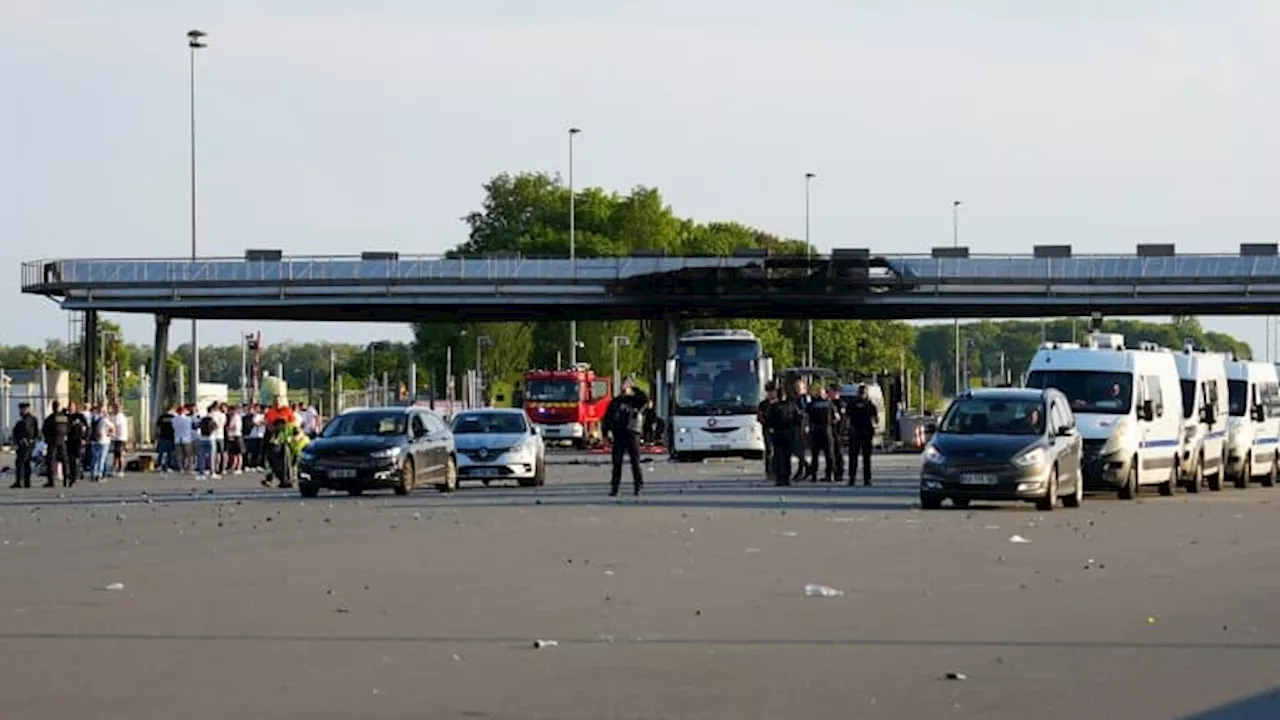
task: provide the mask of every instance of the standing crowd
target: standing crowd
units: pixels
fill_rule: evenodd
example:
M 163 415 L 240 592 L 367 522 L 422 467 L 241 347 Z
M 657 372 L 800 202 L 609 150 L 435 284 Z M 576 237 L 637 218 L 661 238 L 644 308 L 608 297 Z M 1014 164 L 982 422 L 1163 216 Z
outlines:
M 275 406 L 265 408 L 258 404 L 239 406 L 222 402 L 211 403 L 203 411 L 195 405 L 174 406 L 167 409 L 156 421 L 156 470 L 161 472 L 188 471 L 204 479 L 266 467 L 266 437 L 269 429 L 278 418 L 297 424 L 308 438 L 317 436 L 322 420 L 314 407 L 303 403 L 287 404 L 282 397 Z M 82 411 L 74 401 L 64 408 L 55 400 L 50 414 L 42 421 L 33 414 L 29 403 L 19 403 L 20 416 L 11 431 L 15 454 L 15 480 L 10 488 L 30 488 L 35 469 L 43 465 L 46 481 L 42 487 L 55 487 L 59 478 L 66 488 L 87 477 L 93 483 L 126 472 L 125 454 L 130 442 L 130 422 L 120 407 L 95 404 Z
M 839 385 L 819 386 L 808 392 L 804 380 L 796 380 L 789 395 L 777 384 L 767 386 L 767 399 L 759 406 L 759 417 L 766 434 L 765 472 L 777 485 L 784 486 L 803 479 L 816 483 L 821 459 L 824 482 L 844 482 L 846 466 L 844 451 L 848 452 L 848 485 L 856 485 L 860 460 L 864 485 L 871 486 L 871 460 L 873 440 L 879 420 L 877 409 L 870 399 L 866 385 L 859 386 L 857 397 L 842 398 Z M 793 476 L 793 457 L 797 468 Z

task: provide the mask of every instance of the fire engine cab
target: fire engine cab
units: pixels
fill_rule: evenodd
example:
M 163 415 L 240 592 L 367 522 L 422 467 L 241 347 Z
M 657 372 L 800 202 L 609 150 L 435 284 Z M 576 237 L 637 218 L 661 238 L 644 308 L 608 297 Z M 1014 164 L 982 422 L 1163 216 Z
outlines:
M 581 449 L 602 441 L 601 423 L 612 395 L 610 380 L 597 377 L 587 364 L 579 364 L 576 368 L 564 370 L 530 370 L 524 374 L 524 407 L 530 421 L 537 427 L 543 438 L 549 441 L 568 441 Z

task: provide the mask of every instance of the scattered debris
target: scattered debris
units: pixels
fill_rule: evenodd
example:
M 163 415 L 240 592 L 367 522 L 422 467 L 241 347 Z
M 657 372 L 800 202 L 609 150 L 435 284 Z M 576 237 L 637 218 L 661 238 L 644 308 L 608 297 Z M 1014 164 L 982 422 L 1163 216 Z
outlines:
M 815 584 L 810 583 L 804 587 L 804 593 L 806 597 L 816 597 L 831 598 L 843 596 L 845 592 L 825 585 Z
M 105 586 L 103 590 L 112 591 L 122 591 L 124 588 L 124 584 L 120 582 L 114 582 Z
M 534 649 L 542 649 L 558 647 L 559 643 L 554 640 L 545 640 L 539 639 L 534 641 Z
M 957 681 L 962 681 L 967 680 L 967 676 L 963 673 L 955 672 L 948 672 L 944 677 L 948 680 Z
M 1031 543 L 1031 540 L 1020 535 L 1015 534 L 1009 538 L 1009 543 L 1020 544 L 1027 544 Z

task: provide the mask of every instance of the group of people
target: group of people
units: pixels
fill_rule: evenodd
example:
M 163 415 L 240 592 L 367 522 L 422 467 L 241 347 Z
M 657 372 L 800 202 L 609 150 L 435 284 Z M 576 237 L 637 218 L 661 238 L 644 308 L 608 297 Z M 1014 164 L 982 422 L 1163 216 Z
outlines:
M 838 385 L 818 386 L 809 392 L 804 380 L 795 380 L 788 396 L 777 383 L 767 386 L 767 399 L 759 406 L 759 417 L 766 434 L 766 474 L 778 485 L 788 485 L 803 478 L 816 483 L 821 459 L 824 482 L 843 482 L 846 468 L 844 452 L 848 450 L 848 484 L 856 485 L 860 459 L 864 485 L 871 486 L 871 460 L 873 440 L 879 420 L 877 409 L 870 399 L 866 385 L 859 386 L 857 397 L 844 399 Z M 797 459 L 794 475 L 792 458 Z
M 216 479 L 225 474 L 239 475 L 245 470 L 258 470 L 266 467 L 267 438 L 271 428 L 281 421 L 291 425 L 298 425 L 305 435 L 312 438 L 319 432 L 320 416 L 314 407 L 303 403 L 290 404 L 282 397 L 272 406 L 257 404 L 239 406 L 222 402 L 211 403 L 202 413 L 197 405 L 173 406 L 157 419 L 157 469 L 163 472 L 179 471 L 195 473 L 198 477 Z
M 118 406 L 105 407 L 96 404 L 83 411 L 73 401 L 64 408 L 56 400 L 52 405 L 52 412 L 41 421 L 33 414 L 29 403 L 19 403 L 19 418 L 12 430 L 12 441 L 15 448 L 15 481 L 10 488 L 30 488 L 34 469 L 43 463 L 46 480 L 43 487 L 55 487 L 60 477 L 63 487 L 70 487 L 87 475 L 92 482 L 101 482 L 112 475 L 125 472 L 124 453 L 129 440 L 130 422 Z

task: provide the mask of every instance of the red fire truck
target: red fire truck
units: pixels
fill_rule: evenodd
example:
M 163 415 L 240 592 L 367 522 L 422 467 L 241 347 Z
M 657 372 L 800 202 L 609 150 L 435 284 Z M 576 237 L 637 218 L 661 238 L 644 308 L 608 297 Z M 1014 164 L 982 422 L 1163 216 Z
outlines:
M 601 423 L 611 397 L 611 382 L 606 378 L 597 377 L 588 365 L 580 364 L 576 369 L 560 370 L 530 370 L 525 373 L 523 399 L 526 412 L 532 423 L 537 426 L 545 439 L 551 442 L 566 441 L 581 449 L 602 442 Z

